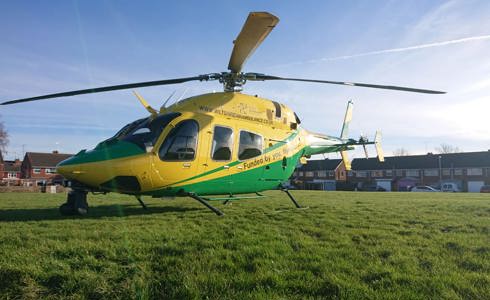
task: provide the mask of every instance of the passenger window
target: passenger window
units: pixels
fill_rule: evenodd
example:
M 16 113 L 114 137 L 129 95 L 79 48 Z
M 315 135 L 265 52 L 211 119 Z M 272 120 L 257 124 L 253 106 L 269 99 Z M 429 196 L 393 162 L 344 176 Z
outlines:
M 247 131 L 241 131 L 240 134 L 239 151 L 238 156 L 239 160 L 243 160 L 251 158 L 258 156 L 262 154 L 262 140 L 263 140 L 261 136 Z
M 218 126 L 215 126 L 214 130 L 212 148 L 211 152 L 212 154 L 212 159 L 218 161 L 226 161 L 231 159 L 233 144 L 233 130 L 230 128 Z
M 160 159 L 167 161 L 186 161 L 193 160 L 195 157 L 199 127 L 197 122 L 193 120 L 187 120 L 178 124 L 169 134 L 166 138 L 160 149 L 159 154 Z

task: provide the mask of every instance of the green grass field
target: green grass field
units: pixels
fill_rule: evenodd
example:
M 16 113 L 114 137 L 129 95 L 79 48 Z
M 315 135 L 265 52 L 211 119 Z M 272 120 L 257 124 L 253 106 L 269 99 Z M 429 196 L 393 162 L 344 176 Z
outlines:
M 478 194 L 321 192 L 293 191 L 299 202 L 310 209 L 297 210 L 286 196 L 279 192 L 268 192 L 266 199 L 237 201 L 230 205 L 215 204 L 225 212 L 225 217 L 218 217 L 194 200 L 188 198 L 166 199 L 145 199 L 150 209 L 145 212 L 133 197 L 121 195 L 89 196 L 90 212 L 86 217 L 60 217 L 57 207 L 65 200 L 65 195 L 0 193 L 0 299 L 101 299 L 399 299 L 490 299 L 490 195 Z

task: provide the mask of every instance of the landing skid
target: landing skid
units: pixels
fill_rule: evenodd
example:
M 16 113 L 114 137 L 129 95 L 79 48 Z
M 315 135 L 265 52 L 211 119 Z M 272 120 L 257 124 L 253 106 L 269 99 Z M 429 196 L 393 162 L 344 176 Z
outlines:
M 236 197 L 231 194 L 227 197 L 209 198 L 202 197 L 194 193 L 190 192 L 186 194 L 186 195 L 200 202 L 219 216 L 225 215 L 222 211 L 208 203 L 211 201 L 224 201 L 224 204 L 226 204 L 230 201 L 242 199 L 247 199 L 262 198 L 266 196 L 256 192 L 256 196 L 248 196 Z M 287 194 L 290 199 L 298 209 L 304 209 L 298 203 L 294 197 L 287 188 L 281 187 L 281 191 Z

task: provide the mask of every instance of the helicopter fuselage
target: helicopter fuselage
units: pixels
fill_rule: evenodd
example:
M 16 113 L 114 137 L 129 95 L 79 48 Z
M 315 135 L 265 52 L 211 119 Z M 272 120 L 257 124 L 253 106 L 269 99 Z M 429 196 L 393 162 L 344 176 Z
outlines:
M 335 152 L 346 148 L 341 139 L 313 134 L 302 128 L 299 120 L 292 110 L 280 103 L 250 95 L 232 92 L 223 92 L 200 95 L 183 100 L 147 118 L 138 120 L 127 125 L 113 137 L 100 143 L 92 150 L 83 150 L 58 165 L 57 171 L 70 180 L 76 181 L 90 190 L 154 196 L 154 197 L 183 195 L 190 192 L 202 195 L 235 194 L 256 192 L 278 188 L 290 178 L 301 158 L 320 153 Z M 315 139 L 321 139 L 321 145 L 315 145 Z

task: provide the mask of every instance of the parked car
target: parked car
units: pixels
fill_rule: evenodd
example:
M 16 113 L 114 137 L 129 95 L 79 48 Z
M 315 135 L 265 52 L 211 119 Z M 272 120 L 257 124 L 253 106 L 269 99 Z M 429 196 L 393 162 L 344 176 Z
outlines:
M 441 187 L 441 191 L 444 192 L 461 192 L 461 191 L 457 185 L 458 184 L 454 183 L 448 182 L 450 183 L 443 183 Z
M 440 192 L 440 190 L 434 188 L 429 186 L 416 186 L 411 189 L 411 192 Z
M 363 187 L 357 190 L 362 191 L 367 191 L 376 192 L 374 191 L 381 192 L 385 192 L 386 190 L 385 188 L 375 185 L 368 185 Z
M 480 189 L 480 193 L 490 193 L 490 185 L 483 185 Z

